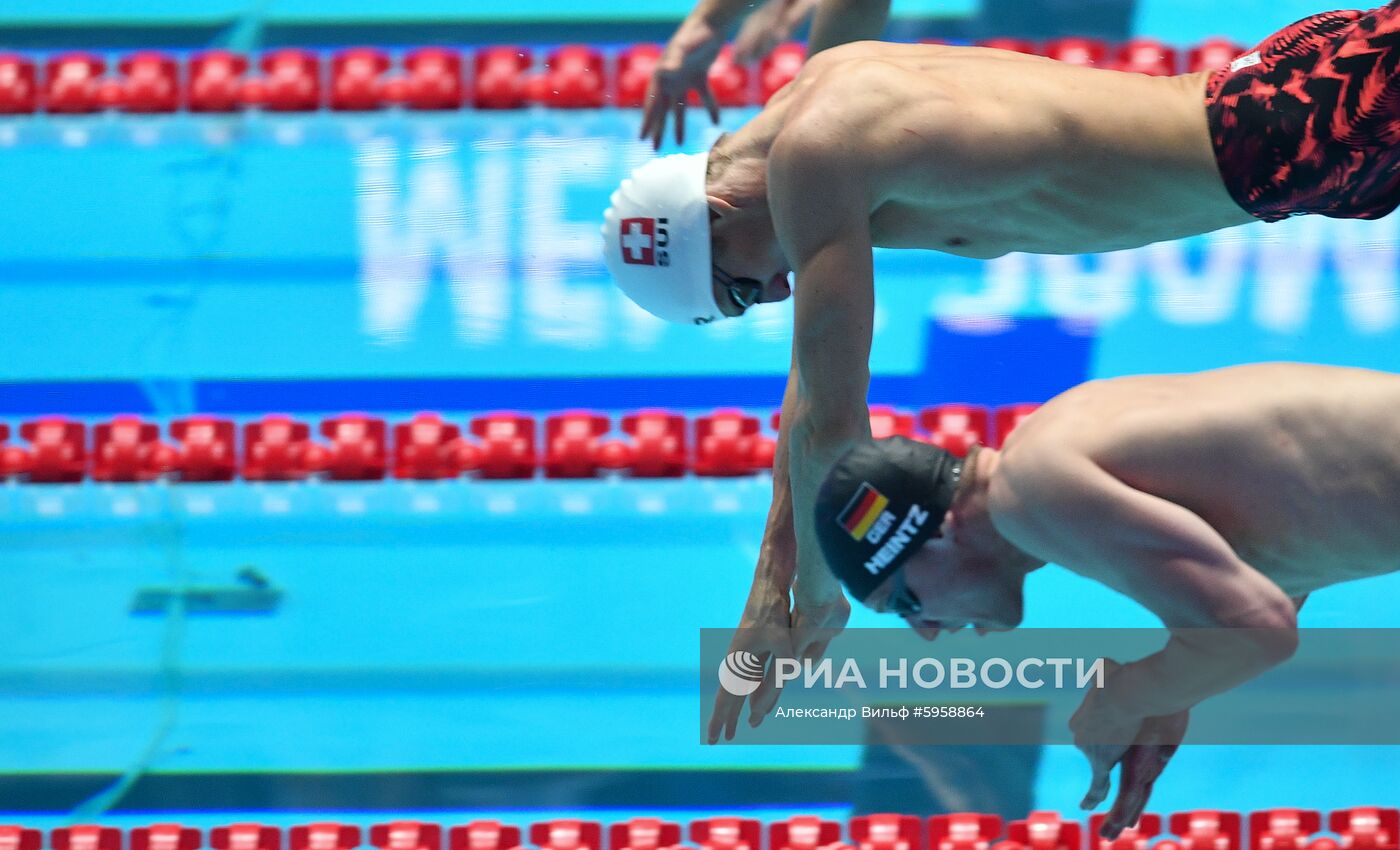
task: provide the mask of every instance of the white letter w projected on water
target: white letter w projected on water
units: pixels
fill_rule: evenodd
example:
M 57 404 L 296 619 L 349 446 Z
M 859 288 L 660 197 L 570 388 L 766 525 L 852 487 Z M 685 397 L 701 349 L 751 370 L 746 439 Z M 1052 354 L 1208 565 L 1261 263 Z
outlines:
M 407 342 L 426 299 L 435 268 L 440 264 L 449 285 L 458 337 L 477 346 L 498 343 L 505 333 L 509 310 L 509 284 L 511 193 L 509 151 L 481 143 L 475 155 L 469 207 L 456 142 L 442 138 L 418 140 L 402 165 L 397 140 L 381 136 L 360 143 L 356 157 L 358 230 L 362 259 L 363 330 L 381 344 Z

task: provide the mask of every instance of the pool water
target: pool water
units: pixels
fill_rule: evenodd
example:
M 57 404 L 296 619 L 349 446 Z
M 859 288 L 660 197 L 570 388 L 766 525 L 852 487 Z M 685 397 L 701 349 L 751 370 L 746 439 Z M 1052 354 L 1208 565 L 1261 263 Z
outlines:
M 745 808 L 762 817 L 849 812 L 840 784 L 864 775 L 862 746 L 764 747 L 699 743 L 698 629 L 736 624 L 754 566 L 771 484 L 762 477 L 730 480 L 4 486 L 0 491 L 0 803 L 34 827 L 63 823 L 72 811 L 131 826 L 174 808 L 193 826 L 228 822 L 238 812 L 284 825 L 328 814 L 355 821 L 447 812 L 517 821 L 663 811 L 673 818 Z M 0 337 L 0 419 L 64 412 L 91 422 L 129 411 L 160 421 L 199 410 L 247 419 L 278 410 L 310 418 L 359 409 L 401 420 L 416 410 L 442 410 L 456 421 L 483 410 L 593 408 L 613 414 L 656 404 L 694 413 L 735 404 L 765 416 L 779 403 L 792 324 L 788 305 L 758 308 L 751 322 L 664 328 L 630 307 L 608 284 L 598 257 L 597 220 L 612 186 L 649 152 L 632 140 L 634 116 L 607 111 L 569 115 L 37 119 L 1 127 L 0 177 L 11 201 L 0 208 L 0 312 L 18 318 Z M 1400 370 L 1400 218 L 1375 222 L 1298 219 L 1098 257 L 1009 257 L 983 263 L 918 252 L 877 251 L 879 295 L 871 400 L 915 409 L 948 400 L 992 405 L 1042 400 L 1084 379 L 1286 358 Z M 1153 809 L 1336 808 L 1373 802 L 1400 785 L 1398 754 L 1385 747 L 1186 747 L 1155 791 Z M 1103 588 L 1051 567 L 1030 579 L 1027 626 L 1152 626 L 1146 612 Z M 130 603 L 143 588 L 247 587 L 246 567 L 284 594 L 273 614 L 134 616 Z M 1302 614 L 1303 625 L 1395 627 L 1394 576 L 1316 593 Z M 1088 778 L 1081 755 L 1064 746 L 1039 754 L 1034 805 L 1074 815 Z M 252 776 L 203 801 L 152 792 L 151 778 Z M 354 794 L 306 790 L 336 777 L 359 777 Z M 124 801 L 92 795 L 143 774 Z M 787 790 L 765 797 L 763 784 L 782 773 Z M 880 624 L 862 610 L 852 627 Z

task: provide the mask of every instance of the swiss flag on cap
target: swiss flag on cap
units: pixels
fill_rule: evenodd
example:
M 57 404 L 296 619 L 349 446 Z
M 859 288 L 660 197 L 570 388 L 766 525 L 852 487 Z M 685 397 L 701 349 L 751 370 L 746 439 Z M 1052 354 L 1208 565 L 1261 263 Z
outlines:
M 655 262 L 655 218 L 626 218 L 620 222 L 620 246 L 624 263 L 654 266 Z

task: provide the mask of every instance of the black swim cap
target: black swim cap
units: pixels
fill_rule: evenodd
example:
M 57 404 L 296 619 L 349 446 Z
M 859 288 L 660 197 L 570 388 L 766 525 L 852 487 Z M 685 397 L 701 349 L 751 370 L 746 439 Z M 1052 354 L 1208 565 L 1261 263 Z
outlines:
M 864 601 L 882 581 L 938 533 L 951 502 L 965 461 L 940 448 L 900 436 L 862 443 L 849 450 L 828 473 L 818 493 L 815 510 L 817 535 L 824 555 L 833 572 L 857 600 Z

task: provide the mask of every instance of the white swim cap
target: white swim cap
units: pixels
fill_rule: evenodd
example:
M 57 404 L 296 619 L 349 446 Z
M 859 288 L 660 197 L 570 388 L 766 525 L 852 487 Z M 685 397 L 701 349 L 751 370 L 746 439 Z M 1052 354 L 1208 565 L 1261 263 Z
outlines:
M 603 228 L 605 261 L 619 287 L 639 306 L 658 317 L 673 322 L 705 324 L 723 316 L 714 300 L 709 220 L 705 180 L 708 152 L 693 154 L 675 154 L 657 158 L 637 168 L 611 197 L 611 207 L 605 212 Z

